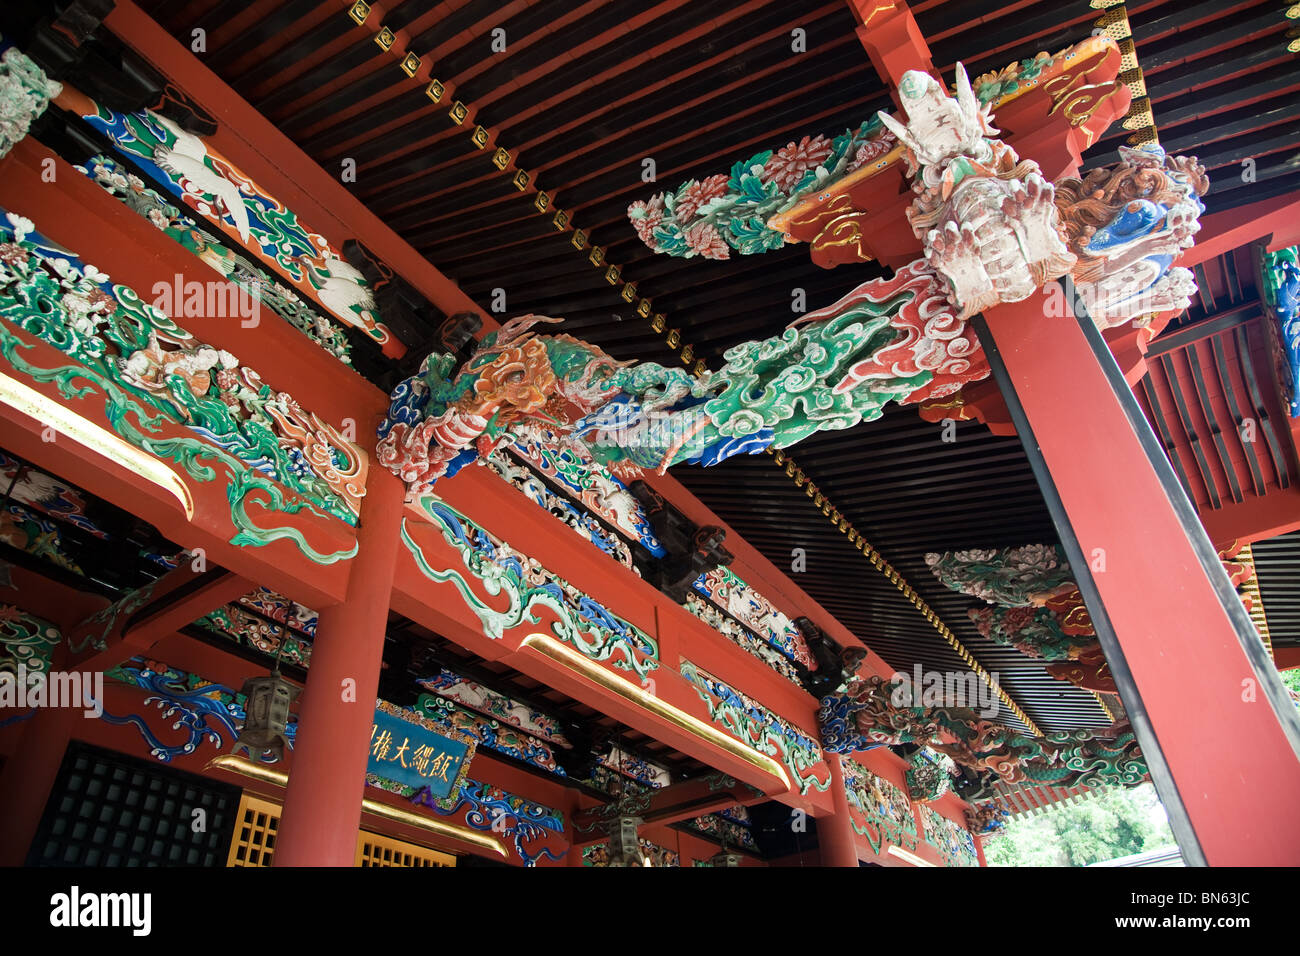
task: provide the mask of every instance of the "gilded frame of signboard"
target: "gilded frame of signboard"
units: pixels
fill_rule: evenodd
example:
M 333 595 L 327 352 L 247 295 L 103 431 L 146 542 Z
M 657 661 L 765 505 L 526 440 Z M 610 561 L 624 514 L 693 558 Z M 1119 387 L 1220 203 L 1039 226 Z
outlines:
M 431 734 L 463 744 L 466 748 L 465 753 L 453 778 L 448 781 L 448 793 L 439 797 L 427 781 L 436 805 L 445 810 L 450 810 L 458 803 L 461 786 L 466 780 L 469 768 L 476 751 L 477 741 L 471 736 L 457 729 L 440 725 L 414 712 L 382 700 L 376 700 L 376 714 L 381 713 L 400 721 L 422 729 Z M 403 781 L 377 774 L 368 769 L 365 780 L 369 786 L 380 786 L 381 781 L 403 786 Z

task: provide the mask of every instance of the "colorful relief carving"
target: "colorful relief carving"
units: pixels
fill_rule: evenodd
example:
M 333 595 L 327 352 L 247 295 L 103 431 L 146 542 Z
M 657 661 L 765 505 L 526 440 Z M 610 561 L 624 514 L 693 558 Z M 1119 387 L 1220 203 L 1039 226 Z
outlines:
M 78 574 L 84 573 L 67 551 L 58 524 L 16 502 L 10 501 L 0 512 L 0 541 L 28 554 L 49 562 L 59 568 Z
M 315 636 L 319 613 L 264 587 L 260 587 L 249 594 L 240 597 L 238 603 L 278 622 L 287 625 L 294 630 L 311 638 Z
M 823 760 L 821 749 L 813 738 L 757 702 L 697 667 L 686 659 L 681 659 L 680 672 L 694 687 L 708 707 L 711 719 L 741 741 L 763 753 L 779 759 L 789 772 L 800 793 L 805 795 L 811 788 L 823 793 L 830 785 L 830 773 Z
M 623 478 L 639 468 L 664 469 L 683 462 L 711 465 L 733 455 L 789 446 L 821 430 L 842 429 L 880 417 L 887 402 L 916 403 L 941 399 L 990 374 L 968 318 L 991 305 L 1025 299 L 1050 280 L 1072 272 L 1080 294 L 1101 328 L 1185 308 L 1188 277 L 1171 262 L 1192 240 L 1208 180 L 1195 160 L 1167 157 L 1157 145 L 1123 151 L 1120 165 L 1054 186 L 996 135 L 987 106 L 980 106 L 960 65 L 954 99 L 930 75 L 910 70 L 898 89 L 909 118 L 905 125 L 882 113 L 880 119 L 902 144 L 915 195 L 906 215 L 924 254 L 888 278 L 868 281 L 826 309 L 803 316 L 778 336 L 729 349 L 721 370 L 696 376 L 650 363 L 628 365 L 566 335 L 534 335 L 532 326 L 555 319 L 520 316 L 489 337 L 457 372 L 452 356 L 436 354 L 393 392 L 389 416 L 380 429 L 381 462 L 408 483 L 412 493 L 539 426 L 560 446 L 576 446 Z M 811 140 L 773 165 L 748 174 L 756 190 L 798 185 L 827 153 Z M 708 208 L 715 184 L 681 190 L 687 209 Z M 700 222 L 698 253 L 721 256 L 722 241 Z M 636 221 L 643 227 L 657 212 L 646 205 Z
M 902 789 L 849 758 L 842 758 L 846 793 L 850 807 L 850 822 L 855 832 L 866 837 L 873 851 L 879 854 L 887 844 L 914 851 L 918 843 L 917 826 L 911 803 Z
M 39 235 L 30 221 L 9 212 L 0 224 L 0 320 L 70 355 L 79 364 L 47 369 L 32 365 L 20 354 L 30 346 L 0 325 L 0 352 L 17 371 L 39 382 L 56 383 L 67 398 L 86 396 L 95 385 L 105 396 L 107 417 L 115 431 L 134 446 L 181 464 L 193 479 L 203 483 L 217 477 L 210 462 L 225 465 L 232 521 L 238 530 L 231 543 L 259 546 L 286 537 L 315 562 L 328 563 L 352 556 L 353 550 L 317 553 L 294 526 L 261 527 L 246 513 L 247 498 L 254 493 L 262 510 L 292 514 L 306 511 L 355 524 L 367 466 L 365 453 L 313 413 L 304 411 L 287 393 L 275 392 L 232 355 L 203 344 L 126 286 L 109 284 L 109 277 Z M 157 431 L 165 420 L 187 427 L 196 436 L 162 438 Z
M 196 624 L 218 632 L 237 643 L 254 649 L 288 663 L 307 668 L 310 664 L 312 645 L 289 628 L 272 623 L 243 609 L 237 604 L 228 604 L 211 612 L 198 620 Z
M 925 561 L 940 582 L 951 589 L 993 604 L 1011 607 L 1042 605 L 1048 598 L 1066 585 L 1073 587 L 1073 579 L 1068 563 L 1059 558 L 1055 547 L 1050 545 L 1026 545 L 1021 547 L 996 550 L 973 550 L 925 554 Z
M 793 683 L 799 683 L 799 674 L 789 658 L 711 603 L 695 593 L 688 593 L 683 606 L 691 613 L 720 634 L 731 640 L 743 649 L 763 662 Z
M 238 239 L 249 251 L 270 265 L 342 323 L 356 328 L 381 345 L 394 340 L 390 331 L 377 319 L 373 295 L 362 274 L 345 261 L 323 236 L 308 229 L 293 212 L 262 190 L 256 183 L 199 137 L 187 132 L 171 120 L 147 110 L 130 114 L 117 113 L 78 94 L 69 97 L 69 105 L 182 203 Z
M 350 345 L 345 334 L 333 321 L 319 314 L 292 290 L 212 236 L 133 173 L 108 156 L 95 156 L 86 167 L 76 168 L 197 257 L 222 277 L 231 281 L 251 299 L 255 298 L 264 307 L 287 322 L 345 364 L 351 364 Z
M 692 830 L 711 840 L 719 843 L 728 848 L 738 848 L 759 853 L 759 848 L 755 840 L 751 829 L 747 824 L 728 817 L 724 812 L 695 817 L 685 824 Z M 738 808 L 744 810 L 743 805 Z
M 1300 246 L 1292 246 L 1281 250 L 1263 253 L 1260 261 L 1262 276 L 1262 297 L 1278 323 L 1289 374 L 1287 388 L 1290 399 L 1290 413 L 1292 417 L 1300 417 Z
M 1060 559 L 1053 545 L 1027 545 L 999 550 L 975 550 L 926 555 L 926 561 L 937 578 L 951 589 L 983 600 L 993 606 L 969 609 L 968 613 L 981 635 L 999 644 L 1015 647 L 1028 656 L 1054 661 L 1072 660 L 1096 647 L 1096 635 L 1067 563 Z
M 15 673 L 20 665 L 28 672 L 49 672 L 54 650 L 63 638 L 59 629 L 52 623 L 10 604 L 0 604 L 0 671 Z
M 32 122 L 45 112 L 51 100 L 62 92 L 62 85 L 50 79 L 29 57 L 0 37 L 0 102 L 0 159 L 4 158 L 17 142 L 25 138 Z
M 498 450 L 483 460 L 483 464 L 491 471 L 525 494 L 529 499 L 562 521 L 581 537 L 593 544 L 635 573 L 640 574 L 633 560 L 632 551 L 627 542 L 606 528 L 596 517 L 576 506 L 565 497 L 549 487 L 545 481 L 528 468 Z
M 19 502 L 47 516 L 70 524 L 98 538 L 107 539 L 109 535 L 86 515 L 87 504 L 83 492 L 0 451 L 0 483 L 10 500 Z
M 1072 271 L 1075 286 L 1094 323 L 1102 330 L 1133 322 L 1136 327 L 1151 326 L 1158 332 L 1168 318 L 1185 311 L 1197 286 L 1190 270 L 1172 265 L 1185 249 L 1191 248 L 1204 207 L 1199 197 L 1210 189 L 1205 169 L 1193 157 L 1169 156 L 1156 144 L 1135 148 L 1119 146 L 1120 163 L 1092 170 L 1081 179 L 1062 179 L 1056 185 L 1062 232 L 1077 260 Z
M 558 721 L 523 704 L 444 668 L 437 675 L 417 680 L 419 685 L 436 695 L 554 745 L 565 747 L 570 746 Z
M 540 625 L 539 609 L 546 608 L 556 616 L 550 628 L 554 636 L 593 660 L 606 661 L 643 679 L 658 666 L 658 644 L 652 637 L 616 615 L 532 559 L 510 547 L 431 494 L 418 499 L 419 508 L 446 543 L 458 553 L 465 570 L 499 603 L 503 595 L 507 606 L 499 608 L 477 596 L 467 577 L 454 567 L 437 568 L 411 535 L 411 518 L 403 517 L 402 540 L 424 575 L 436 583 L 451 583 L 469 608 L 480 618 L 486 636 L 499 640 L 506 631 L 524 625 Z
M 623 534 L 628 540 L 638 542 L 653 556 L 662 557 L 667 553 L 658 540 L 640 502 L 631 494 L 623 483 L 574 444 L 565 445 L 551 429 L 539 427 L 535 431 L 536 438 L 522 439 L 505 450 L 510 454 L 517 457 L 565 494 L 573 497 L 581 506 L 599 517 Z
M 787 242 L 785 234 L 768 226 L 769 218 L 796 205 L 802 198 L 826 189 L 859 169 L 878 163 L 898 145 L 895 136 L 876 118 L 829 140 L 825 135 L 807 136 L 778 150 L 767 150 L 735 164 L 729 172 L 683 183 L 676 191 L 657 194 L 646 201 L 636 201 L 627 208 L 628 218 L 642 241 L 656 253 L 685 258 L 728 259 L 732 248 L 744 256 L 779 248 Z
M 413 804 L 430 807 L 443 816 L 464 813 L 465 822 L 474 829 L 505 834 L 525 867 L 534 867 L 542 857 L 552 861 L 561 860 L 564 856 L 544 847 L 535 853 L 530 852 L 530 844 L 547 839 L 550 834 L 563 835 L 564 821 L 561 812 L 511 793 L 493 785 L 467 779 L 458 787 L 456 803 L 445 809 L 433 802 L 427 788 L 409 795 Z
M 905 782 L 911 799 L 914 803 L 921 804 L 932 802 L 951 790 L 951 772 L 954 768 L 951 759 L 941 754 L 937 754 L 925 748 L 914 751 L 907 759 L 908 765 L 905 776 Z
M 992 770 L 1004 783 L 1028 782 L 1057 786 L 1110 784 L 1133 785 L 1145 779 L 1147 769 L 1131 727 L 1121 724 L 1099 730 L 1086 729 L 1047 734 L 1038 739 L 1007 726 L 981 718 L 973 709 L 961 708 L 896 706 L 891 699 L 890 685 L 877 676 L 850 680 L 844 692 L 823 697 L 819 714 L 822 744 L 830 752 L 850 753 L 883 744 L 918 743 L 947 756 L 960 765 L 976 771 Z
M 702 574 L 693 585 L 696 590 L 778 650 L 789 659 L 809 669 L 817 668 L 805 639 L 792 620 L 763 595 L 728 568 L 723 566 Z
M 979 866 L 979 860 L 973 837 L 970 831 L 939 813 L 929 806 L 921 805 L 921 811 L 926 841 L 936 848 L 946 866 Z
M 1003 805 L 995 801 L 989 801 L 969 808 L 966 815 L 968 828 L 972 833 L 982 835 L 994 833 L 1004 829 L 1011 816 L 1010 811 Z
M 238 725 L 245 719 L 244 696 L 227 687 L 147 658 L 137 657 L 105 673 L 106 679 L 139 688 L 147 693 L 143 703 L 156 708 L 159 714 L 153 719 L 134 713 L 119 717 L 105 709 L 100 719 L 112 724 L 134 726 L 151 750 L 151 755 L 163 762 L 170 762 L 174 757 L 194 753 L 203 743 L 211 743 L 217 751 L 225 748 L 225 734 L 233 741 L 239 734 Z M 153 727 L 160 722 L 169 722 L 170 729 L 184 733 L 184 738 L 176 743 L 167 743 L 155 733 Z M 285 733 L 291 745 L 296 737 L 297 721 L 292 719 Z
M 735 164 L 729 171 L 686 182 L 673 191 L 660 193 L 628 207 L 628 218 L 639 238 L 656 253 L 680 257 L 729 258 L 732 248 L 743 254 L 762 253 L 791 241 L 809 241 L 815 262 L 826 265 L 818 253 L 834 247 L 851 247 L 857 260 L 869 259 L 870 213 L 855 207 L 852 194 L 879 173 L 901 162 L 904 154 L 893 129 L 886 127 L 877 116 L 833 139 L 824 134 L 803 137 L 778 150 L 768 150 Z M 998 107 L 1040 87 L 1047 95 L 1046 113 L 1063 112 L 1072 127 L 1087 126 L 1090 137 L 1098 132 L 1093 115 L 1123 88 L 1116 81 L 1089 82 L 1094 68 L 1109 56 L 1120 60 L 1114 40 L 1094 37 L 1051 55 L 1044 52 L 977 79 L 972 86 L 980 106 Z
M 1118 695 L 1118 690 L 1106 659 L 1099 643 L 1095 643 L 1080 651 L 1077 658 L 1048 664 L 1044 669 L 1053 677 L 1067 681 L 1085 689 L 1101 694 Z
M 1076 658 L 1084 651 L 1097 645 L 1096 637 L 1090 626 L 1084 634 L 1071 634 L 1063 625 L 1061 618 L 1052 609 L 1045 607 L 983 607 L 969 609 L 968 614 L 981 635 L 1001 645 L 1015 647 L 1027 656 L 1052 661 L 1070 660 Z
M 658 789 L 668 786 L 671 782 L 671 773 L 665 768 L 613 746 L 600 759 L 600 763 L 588 779 L 589 783 L 607 794 L 621 794 L 628 786 L 627 781 L 631 780 L 645 788 Z
M 659 846 L 644 838 L 638 840 L 645 866 L 653 867 L 680 867 L 680 855 L 675 851 Z M 607 843 L 586 844 L 582 849 L 582 866 L 609 867 L 609 847 Z
M 416 712 L 442 726 L 464 733 L 482 745 L 516 759 L 554 773 L 565 775 L 556 760 L 554 744 L 508 725 L 459 706 L 449 700 L 430 694 L 421 694 L 414 708 Z

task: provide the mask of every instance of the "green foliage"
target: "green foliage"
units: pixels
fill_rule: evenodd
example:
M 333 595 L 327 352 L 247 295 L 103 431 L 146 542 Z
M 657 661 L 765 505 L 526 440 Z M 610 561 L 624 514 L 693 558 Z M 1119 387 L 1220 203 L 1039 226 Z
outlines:
M 986 838 L 984 846 L 986 860 L 990 866 L 1084 866 L 1165 846 L 1175 842 L 1152 784 L 1146 783 L 1134 788 L 1115 787 L 1088 797 L 1077 803 L 1060 805 L 1036 815 L 1014 818 L 1001 834 Z
M 1292 669 L 1280 671 L 1280 676 L 1284 685 L 1291 691 L 1293 695 L 1300 695 L 1300 668 L 1292 668 Z M 1297 706 L 1300 706 L 1300 700 L 1297 700 Z

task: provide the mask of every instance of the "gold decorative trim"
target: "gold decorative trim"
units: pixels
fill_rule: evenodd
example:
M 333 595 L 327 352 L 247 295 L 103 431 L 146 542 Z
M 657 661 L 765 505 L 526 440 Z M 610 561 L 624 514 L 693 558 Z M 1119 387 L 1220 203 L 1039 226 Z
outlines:
M 191 493 L 186 483 L 159 459 L 131 445 L 117 435 L 78 414 L 69 408 L 5 374 L 0 373 L 0 402 L 64 435 L 99 455 L 125 467 L 171 494 L 181 504 L 188 522 L 193 519 L 194 505 Z
M 368 17 L 371 9 L 369 4 L 361 0 L 357 0 L 349 9 L 349 15 L 358 25 L 363 25 Z
M 664 701 L 591 661 L 550 635 L 535 632 L 524 639 L 519 646 L 529 648 L 547 658 L 577 672 L 605 689 L 618 695 L 700 739 L 744 761 L 781 781 L 787 791 L 792 789 L 791 781 L 784 767 L 775 760 L 694 716 Z
M 509 855 L 499 842 L 477 831 L 455 825 L 373 800 L 365 797 L 362 802 L 362 811 L 388 820 L 417 828 L 441 836 L 457 840 L 497 854 L 504 858 Z M 254 763 L 244 758 L 225 753 L 212 759 L 205 765 L 205 770 L 222 770 L 282 788 L 287 787 L 288 775 L 285 771 Z

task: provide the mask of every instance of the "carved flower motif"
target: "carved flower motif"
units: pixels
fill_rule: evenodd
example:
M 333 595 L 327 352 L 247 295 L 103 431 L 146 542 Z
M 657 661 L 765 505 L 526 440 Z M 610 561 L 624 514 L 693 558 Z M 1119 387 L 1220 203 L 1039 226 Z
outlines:
M 694 218 L 700 207 L 713 199 L 723 196 L 727 191 L 728 176 L 724 174 L 717 174 L 700 181 L 691 181 L 684 186 L 678 195 L 673 217 L 680 223 L 685 223 Z
M 700 222 L 684 231 L 684 237 L 689 248 L 695 253 L 709 259 L 729 259 L 730 250 L 724 239 L 711 224 Z
M 760 177 L 764 183 L 774 183 L 784 192 L 788 192 L 794 188 L 807 170 L 821 164 L 831 153 L 832 143 L 822 134 L 815 137 L 805 137 L 798 143 L 791 142 L 776 152 L 767 162 Z
M 665 210 L 663 195 L 659 194 L 652 197 L 648 202 L 639 200 L 631 204 L 628 208 L 628 216 L 639 238 L 650 247 L 658 251 L 653 234 L 654 229 L 662 223 Z
M 27 262 L 27 252 L 21 245 L 11 242 L 0 244 L 0 261 L 7 265 L 16 267 L 23 265 Z
M 897 138 L 892 132 L 885 130 L 879 135 L 866 141 L 860 145 L 853 160 L 847 170 L 851 171 L 873 162 L 890 152 L 897 144 Z

